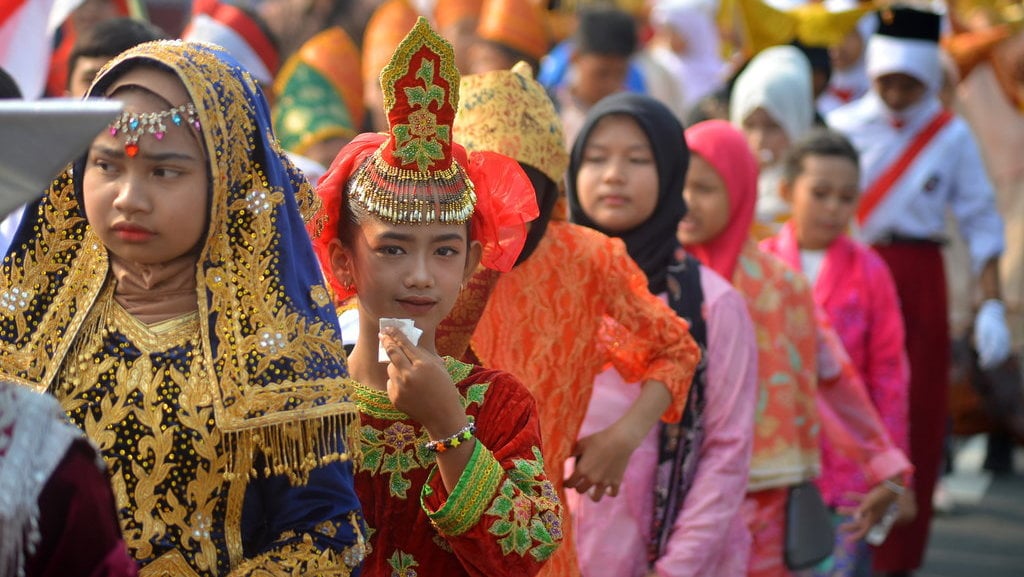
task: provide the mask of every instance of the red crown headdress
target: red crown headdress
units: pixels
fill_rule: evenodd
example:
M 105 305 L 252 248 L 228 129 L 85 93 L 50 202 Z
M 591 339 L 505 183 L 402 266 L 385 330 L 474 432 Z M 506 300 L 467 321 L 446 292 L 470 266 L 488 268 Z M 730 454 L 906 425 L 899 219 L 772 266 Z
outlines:
M 389 126 L 388 136 L 383 144 L 359 169 L 350 188 L 350 197 L 376 216 L 391 223 L 408 224 L 439 222 L 449 224 L 466 222 L 472 215 L 477 200 L 473 183 L 453 155 L 452 125 L 458 105 L 459 75 L 454 65 L 454 53 L 450 44 L 432 30 L 422 16 L 397 48 L 391 61 L 382 71 L 380 79 Z
M 323 204 L 316 217 L 307 225 L 324 269 L 329 270 L 331 246 L 343 225 L 340 220 L 346 202 L 357 204 L 376 218 L 395 224 L 458 224 L 470 222 L 470 238 L 483 246 L 481 264 L 496 271 L 510 271 L 525 243 L 526 223 L 538 217 L 536 197 L 529 178 L 515 160 L 490 151 L 468 154 L 462 146 L 453 143 L 452 128 L 457 107 L 460 78 L 454 64 L 454 49 L 421 18 L 398 47 L 380 76 L 390 132 L 361 134 L 342 149 L 316 187 Z M 353 295 L 352 287 L 343 287 L 333 275 L 328 275 L 338 303 Z

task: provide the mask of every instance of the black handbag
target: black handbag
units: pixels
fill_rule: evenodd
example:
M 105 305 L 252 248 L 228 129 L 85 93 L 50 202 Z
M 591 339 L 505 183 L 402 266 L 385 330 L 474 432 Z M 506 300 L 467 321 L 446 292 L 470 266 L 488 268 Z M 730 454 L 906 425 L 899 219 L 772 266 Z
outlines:
M 784 560 L 788 569 L 796 571 L 813 567 L 830 556 L 834 550 L 835 532 L 829 508 L 825 505 L 819 490 L 812 481 L 805 481 L 789 488 L 786 506 Z

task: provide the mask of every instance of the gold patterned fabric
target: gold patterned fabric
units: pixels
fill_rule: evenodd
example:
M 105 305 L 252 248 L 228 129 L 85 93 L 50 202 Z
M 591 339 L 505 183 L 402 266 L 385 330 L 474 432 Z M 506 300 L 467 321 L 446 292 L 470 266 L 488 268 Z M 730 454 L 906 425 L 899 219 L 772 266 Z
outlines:
M 533 77 L 529 66 L 521 61 L 508 71 L 497 71 L 462 77 L 460 88 L 463 98 L 455 119 L 453 130 L 457 141 L 471 151 L 480 150 L 497 151 L 538 169 L 556 183 L 561 183 L 569 163 L 569 156 L 564 147 L 560 118 L 545 90 Z
M 351 485 L 350 446 L 357 450 L 354 403 L 335 316 L 305 230 L 304 215 L 318 208 L 309 185 L 285 157 L 272 132 L 266 103 L 252 78 L 233 59 L 211 45 L 166 41 L 144 44 L 121 55 L 104 68 L 90 91 L 99 96 L 122 74 L 137 65 L 156 65 L 179 77 L 198 113 L 200 139 L 209 159 L 210 186 L 208 224 L 195 269 L 197 312 L 153 325 L 143 324 L 117 304 L 107 251 L 89 225 L 80 204 L 82 163 L 60 175 L 40 201 L 30 208 L 4 262 L 0 290 L 0 373 L 13 381 L 55 394 L 73 421 L 101 448 L 109 469 L 125 536 L 132 552 L 148 574 L 226 575 L 246 558 L 275 576 L 281 567 L 310 568 L 330 557 L 348 574 L 361 558 L 361 518 Z M 291 508 L 326 486 L 332 501 L 324 519 L 287 515 Z M 319 560 L 302 561 L 285 552 L 309 540 Z M 313 529 L 328 519 L 342 527 L 329 538 Z

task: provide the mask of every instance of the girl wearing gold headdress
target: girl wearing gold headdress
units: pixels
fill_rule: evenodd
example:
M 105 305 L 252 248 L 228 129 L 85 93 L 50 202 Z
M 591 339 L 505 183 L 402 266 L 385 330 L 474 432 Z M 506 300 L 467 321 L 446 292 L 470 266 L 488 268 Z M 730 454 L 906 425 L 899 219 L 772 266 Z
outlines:
M 358 295 L 359 335 L 350 359 L 362 418 L 363 460 L 356 474 L 356 488 L 367 515 L 371 549 L 363 574 L 371 576 L 418 574 L 489 577 L 534 575 L 562 541 L 561 504 L 545 474 L 535 400 L 510 373 L 467 364 L 436 354 L 435 332 L 478 263 L 496 270 L 509 270 L 523 247 L 527 221 L 537 217 L 536 201 L 527 177 L 513 160 L 493 154 L 470 155 L 452 141 L 451 127 L 458 102 L 459 79 L 451 46 L 420 20 L 398 48 L 381 77 L 390 133 L 361 135 L 343 149 L 317 188 L 325 208 L 310 226 L 323 267 L 333 272 L 333 284 L 339 298 Z M 413 330 L 410 337 L 385 325 L 405 323 Z

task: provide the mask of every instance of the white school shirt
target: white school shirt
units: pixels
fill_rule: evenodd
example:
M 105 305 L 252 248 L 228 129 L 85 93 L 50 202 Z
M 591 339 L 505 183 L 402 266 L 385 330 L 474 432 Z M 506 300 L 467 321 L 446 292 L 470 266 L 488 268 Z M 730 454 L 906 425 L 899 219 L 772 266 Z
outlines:
M 987 174 L 976 142 L 966 122 L 956 115 L 936 134 L 892 187 L 860 229 L 859 236 L 866 244 L 882 241 L 890 234 L 923 239 L 942 239 L 945 231 L 945 216 L 947 208 L 953 213 L 961 234 L 967 241 L 975 275 L 989 259 L 1000 256 L 1004 247 L 1003 221 L 996 207 L 993 187 Z M 829 126 L 847 136 L 860 154 L 862 190 L 866 190 L 891 164 L 897 161 L 916 136 L 942 110 L 938 98 L 930 97 L 904 113 L 905 125 L 899 130 L 890 122 L 891 114 L 873 90 L 862 98 L 836 110 L 827 117 Z

